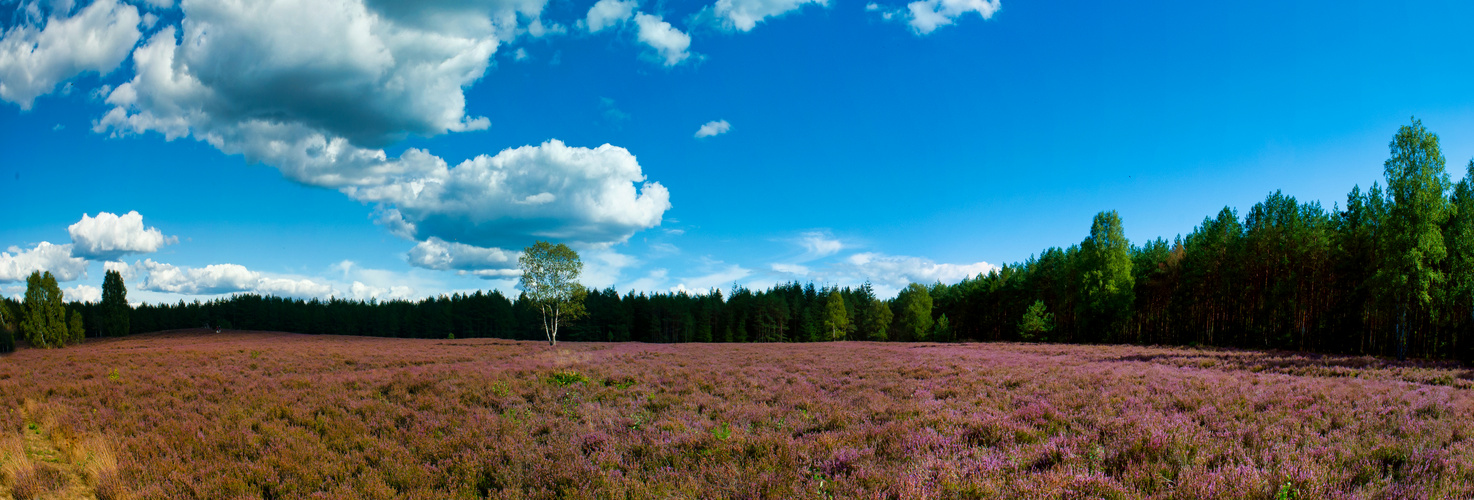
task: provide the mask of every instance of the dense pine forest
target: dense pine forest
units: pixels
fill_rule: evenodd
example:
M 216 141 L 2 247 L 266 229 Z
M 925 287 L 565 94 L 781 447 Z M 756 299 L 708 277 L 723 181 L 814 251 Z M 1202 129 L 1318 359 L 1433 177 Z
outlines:
M 839 340 L 906 341 L 1024 341 L 1198 345 L 1470 360 L 1474 353 L 1474 163 L 1462 181 L 1452 184 L 1436 137 L 1415 120 L 1397 132 L 1385 165 L 1385 184 L 1352 189 L 1345 202 L 1330 209 L 1276 192 L 1241 214 L 1227 206 L 1186 235 L 1134 244 L 1125 239 L 1122 220 L 1113 210 L 1096 215 L 1083 242 L 1064 248 L 1049 248 L 1037 256 L 955 284 L 911 284 L 893 299 L 878 298 L 870 286 L 820 289 L 813 284 L 789 283 L 758 291 L 737 286 L 707 295 L 624 293 L 611 289 L 590 291 L 585 300 L 586 316 L 567 325 L 563 339 L 581 341 L 700 342 L 805 342 Z M 306 300 L 245 295 L 210 301 L 132 307 L 125 322 L 104 318 L 104 304 L 67 304 L 90 336 L 198 327 L 417 338 L 476 337 L 543 339 L 539 312 L 525 297 L 511 298 L 496 291 L 405 301 Z M 6 329 L 14 331 L 23 309 L 18 301 L 5 301 Z

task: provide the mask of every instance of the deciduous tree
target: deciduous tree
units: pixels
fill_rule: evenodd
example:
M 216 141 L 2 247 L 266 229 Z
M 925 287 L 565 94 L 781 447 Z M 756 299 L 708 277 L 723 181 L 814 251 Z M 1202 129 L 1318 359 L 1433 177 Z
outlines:
M 584 314 L 584 300 L 587 290 L 577 281 L 583 265 L 577 253 L 562 243 L 554 245 L 544 241 L 538 241 L 532 246 L 525 248 L 519 259 L 522 274 L 519 283 L 527 297 L 542 313 L 542 326 L 550 345 L 556 345 L 558 330 L 561 322 L 576 319 Z

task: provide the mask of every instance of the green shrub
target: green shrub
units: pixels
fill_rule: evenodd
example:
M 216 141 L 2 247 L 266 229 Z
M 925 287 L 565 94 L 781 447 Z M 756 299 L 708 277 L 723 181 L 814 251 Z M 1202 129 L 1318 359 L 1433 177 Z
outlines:
M 549 378 L 548 382 L 554 385 L 561 386 L 567 386 L 576 383 L 583 383 L 588 381 L 587 377 L 575 371 L 561 371 L 553 373 Z

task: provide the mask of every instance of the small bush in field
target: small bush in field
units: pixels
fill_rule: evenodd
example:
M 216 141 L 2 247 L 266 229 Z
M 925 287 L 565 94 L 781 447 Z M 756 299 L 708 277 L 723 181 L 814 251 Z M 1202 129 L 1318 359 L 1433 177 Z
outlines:
M 551 384 L 564 387 L 577 383 L 585 383 L 589 379 L 584 375 L 575 371 L 560 371 L 552 374 L 548 379 Z

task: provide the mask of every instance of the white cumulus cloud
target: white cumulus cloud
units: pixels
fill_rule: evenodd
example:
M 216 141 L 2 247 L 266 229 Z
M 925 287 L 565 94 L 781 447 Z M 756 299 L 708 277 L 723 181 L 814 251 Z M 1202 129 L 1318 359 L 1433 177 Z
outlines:
M 139 288 L 143 290 L 189 295 L 213 295 L 246 292 L 268 295 L 300 297 L 326 297 L 334 294 L 334 290 L 330 284 L 306 278 L 299 278 L 267 276 L 237 264 L 214 264 L 202 267 L 177 266 L 146 259 L 128 267 L 125 277 L 145 275 Z
M 691 54 L 688 50 L 691 42 L 691 37 L 672 26 L 669 22 L 663 21 L 660 16 L 643 13 L 638 13 L 635 17 L 635 22 L 638 28 L 637 39 L 642 43 L 654 49 L 663 65 L 669 67 L 677 65 L 690 58 Z
M 72 255 L 72 244 L 56 245 L 44 241 L 28 251 L 16 246 L 10 247 L 8 252 L 0 252 L 0 282 L 24 281 L 31 273 L 38 271 L 49 271 L 61 282 L 70 281 L 86 276 L 87 260 Z
M 100 301 L 102 293 L 101 288 L 84 284 L 80 284 L 76 286 L 62 289 L 64 300 L 68 302 L 72 302 L 95 303 Z
M 827 274 L 830 281 L 852 283 L 869 279 L 875 286 L 877 293 L 882 296 L 893 295 L 910 283 L 930 284 L 938 281 L 949 284 L 997 270 L 997 266 L 984 262 L 965 264 L 937 263 L 927 258 L 907 256 L 896 256 L 877 253 L 857 253 L 832 266 Z
M 952 24 L 960 17 L 969 12 L 975 12 L 984 19 L 990 19 L 1001 7 L 1001 0 L 922 0 L 909 3 L 907 7 L 910 15 L 909 24 L 916 33 L 922 35 L 928 34 L 940 27 Z
M 95 218 L 83 213 L 82 219 L 67 228 L 73 243 L 72 251 L 75 255 L 91 259 L 116 260 L 123 255 L 154 252 L 164 245 L 178 242 L 177 237 L 163 235 L 161 231 L 154 227 L 145 228 L 142 217 L 137 211 L 131 211 L 121 216 L 106 212 L 99 212 Z
M 164 27 L 133 53 L 136 76 L 108 94 L 109 111 L 94 123 L 94 131 L 116 135 L 157 132 L 169 139 L 192 136 L 224 151 L 275 167 L 296 182 L 338 190 L 375 208 L 376 220 L 394 233 L 421 242 L 433 237 L 483 247 L 517 248 L 539 238 L 605 244 L 623 241 L 636 231 L 656 226 L 669 205 L 668 192 L 659 183 L 647 182 L 632 154 L 619 147 L 577 148 L 555 140 L 474 158 L 454 166 L 425 150 L 412 148 L 391 159 L 380 147 L 410 134 L 427 135 L 486 128 L 486 119 L 466 116 L 463 89 L 481 77 L 498 47 L 522 33 L 532 35 L 545 0 L 412 2 L 399 0 L 316 0 L 299 2 L 183 3 L 184 21 L 179 27 Z
M 71 8 L 60 8 L 42 22 L 38 19 L 27 19 L 5 31 L 0 40 L 0 98 L 17 104 L 23 109 L 30 109 L 37 97 L 51 92 L 62 82 L 85 72 L 109 73 L 122 63 L 141 36 L 138 26 L 141 18 L 136 7 L 112 0 L 98 0 L 69 17 L 63 17 Z
M 428 269 L 441 270 L 453 270 L 463 274 L 471 274 L 487 278 L 502 278 L 521 275 L 518 266 L 518 253 L 497 248 L 485 248 L 454 242 L 448 242 L 432 236 L 427 240 L 419 243 L 407 253 L 406 258 L 411 265 Z
M 813 257 L 822 257 L 832 255 L 837 253 L 845 247 L 841 241 L 830 236 L 824 232 L 818 231 L 810 231 L 800 235 L 799 244 Z
M 699 138 L 709 137 L 719 135 L 728 132 L 732 126 L 724 119 L 723 120 L 711 121 L 702 125 L 695 134 L 694 137 Z
M 798 9 L 807 4 L 813 4 L 821 6 L 828 6 L 828 0 L 718 0 L 713 7 L 715 14 L 719 17 L 726 28 L 739 30 L 744 32 L 752 30 L 758 23 L 768 18 L 779 16 Z
M 401 161 L 419 163 L 413 176 L 404 176 L 373 185 L 343 187 L 341 191 L 360 201 L 391 206 L 395 212 L 384 219 L 397 231 L 424 242 L 433 237 L 480 247 L 519 248 L 536 239 L 549 239 L 573 243 L 604 244 L 624 241 L 634 232 L 659 225 L 664 212 L 670 207 L 668 190 L 657 182 L 647 182 L 635 157 L 625 149 L 609 145 L 592 148 L 570 147 L 555 139 L 542 144 L 505 150 L 494 156 L 481 155 L 450 169 L 442 160 L 410 150 Z
M 595 33 L 610 28 L 616 27 L 632 18 L 638 3 L 634 0 L 599 0 L 587 12 L 584 24 L 588 32 Z

